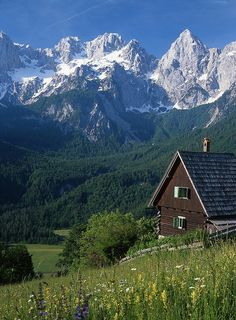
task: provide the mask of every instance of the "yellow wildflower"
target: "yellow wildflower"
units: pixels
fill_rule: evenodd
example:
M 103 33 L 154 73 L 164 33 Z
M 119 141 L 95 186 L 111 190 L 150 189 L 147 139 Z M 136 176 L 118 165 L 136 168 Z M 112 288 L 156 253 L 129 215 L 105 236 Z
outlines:
M 138 304 L 140 303 L 140 296 L 138 294 L 135 298 L 135 303 Z
M 192 304 L 195 304 L 197 300 L 197 297 L 196 290 L 194 290 L 191 292 L 191 296 Z
M 157 294 L 157 285 L 158 284 L 154 283 L 152 285 L 152 294 L 155 295 Z
M 167 294 L 166 290 L 163 290 L 160 295 L 161 301 L 163 302 L 165 309 L 167 306 L 167 302 L 168 298 L 167 300 Z

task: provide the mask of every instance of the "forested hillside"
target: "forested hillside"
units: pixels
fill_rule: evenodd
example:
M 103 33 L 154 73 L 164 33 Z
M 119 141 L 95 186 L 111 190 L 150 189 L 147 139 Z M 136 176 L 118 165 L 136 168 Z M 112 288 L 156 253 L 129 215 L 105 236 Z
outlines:
M 24 147 L 4 141 L 0 141 L 0 220 L 0 240 L 4 241 L 55 242 L 57 238 L 52 231 L 58 228 L 67 228 L 78 222 L 84 222 L 91 214 L 105 210 L 113 210 L 118 208 L 125 212 L 131 211 L 135 216 L 145 215 L 147 203 L 175 151 L 179 149 L 200 151 L 202 138 L 207 135 L 212 140 L 212 152 L 236 152 L 235 128 L 236 124 L 236 112 L 234 111 L 213 126 L 206 128 L 195 128 L 205 116 L 210 106 L 204 106 L 187 111 L 181 111 L 173 110 L 168 114 L 155 118 L 155 133 L 152 139 L 145 143 L 128 143 L 121 145 L 113 138 L 97 143 L 92 143 L 83 138 L 78 134 L 74 135 L 67 141 L 61 141 L 61 145 L 53 149 L 48 148 L 35 150 L 29 147 Z

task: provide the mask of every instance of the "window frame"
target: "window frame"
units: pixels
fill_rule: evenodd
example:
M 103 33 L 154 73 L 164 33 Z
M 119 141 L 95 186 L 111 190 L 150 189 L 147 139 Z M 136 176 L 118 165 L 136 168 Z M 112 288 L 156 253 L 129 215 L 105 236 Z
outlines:
M 190 188 L 188 187 L 178 186 L 174 186 L 174 198 L 176 199 L 180 199 L 189 200 L 190 198 Z M 182 189 L 186 190 L 186 196 L 179 196 L 179 190 Z
M 173 217 L 173 228 L 179 229 L 182 230 L 186 230 L 187 228 L 187 221 L 186 217 L 182 216 L 176 216 L 178 217 Z

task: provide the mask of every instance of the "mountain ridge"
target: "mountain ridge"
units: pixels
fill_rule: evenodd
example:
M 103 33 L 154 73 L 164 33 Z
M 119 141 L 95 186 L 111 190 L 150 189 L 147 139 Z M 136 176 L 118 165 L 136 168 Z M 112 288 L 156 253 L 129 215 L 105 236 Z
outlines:
M 135 134 L 138 128 L 132 128 L 132 120 L 138 116 L 145 118 L 148 113 L 162 114 L 174 108 L 181 109 L 188 109 L 217 100 L 236 83 L 236 42 L 230 43 L 221 50 L 214 48 L 208 48 L 186 28 L 172 44 L 166 54 L 160 59 L 147 53 L 137 40 L 132 40 L 126 43 L 118 33 L 106 33 L 90 41 L 82 42 L 79 37 L 64 37 L 53 48 L 33 49 L 28 45 L 13 43 L 5 33 L 0 34 L 0 108 L 10 104 L 25 106 L 29 108 L 43 97 L 58 96 L 72 91 L 85 92 L 91 92 L 94 97 L 94 103 L 81 104 L 81 97 L 72 104 L 64 99 L 63 105 L 51 104 L 40 114 L 41 118 L 48 119 L 76 130 L 80 129 L 89 140 L 97 142 L 103 135 L 112 133 L 114 127 L 122 131 L 126 140 L 143 140 L 140 136 Z

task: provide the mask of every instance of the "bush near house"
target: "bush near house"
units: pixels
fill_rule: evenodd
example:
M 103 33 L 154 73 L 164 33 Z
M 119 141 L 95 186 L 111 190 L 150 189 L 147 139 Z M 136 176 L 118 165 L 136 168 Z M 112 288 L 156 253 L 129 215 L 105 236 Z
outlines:
M 137 221 L 131 213 L 124 214 L 118 211 L 104 212 L 92 216 L 88 221 L 87 225 L 76 225 L 71 231 L 65 243 L 65 245 L 59 264 L 62 268 L 68 268 L 71 266 L 83 265 L 95 267 L 99 267 L 109 265 L 124 257 L 129 249 L 131 247 L 138 241 L 148 241 L 157 238 L 155 227 L 155 219 L 151 218 L 142 218 Z

